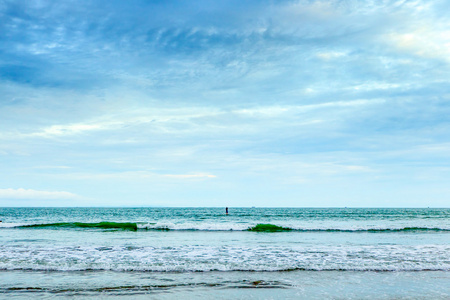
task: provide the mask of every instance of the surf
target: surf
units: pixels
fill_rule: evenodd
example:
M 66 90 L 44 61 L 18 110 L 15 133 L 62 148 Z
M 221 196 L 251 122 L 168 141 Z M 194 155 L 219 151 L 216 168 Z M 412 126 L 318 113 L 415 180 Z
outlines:
M 258 224 L 255 226 L 251 227 L 247 229 L 247 231 L 262 232 L 277 232 L 290 231 L 294 230 L 292 228 L 279 226 L 272 224 Z
M 88 228 L 111 229 L 119 229 L 126 230 L 137 231 L 138 228 L 136 223 L 122 222 L 102 222 L 94 223 L 72 222 L 63 222 L 61 223 L 55 223 L 39 224 L 23 225 L 18 227 L 27 228 Z
M 369 227 L 350 228 L 340 227 L 306 227 L 288 226 L 281 224 L 264 223 L 250 224 L 225 223 L 221 222 L 217 223 L 209 222 L 206 223 L 202 222 L 197 223 L 185 222 L 181 223 L 161 222 L 115 222 L 105 221 L 103 222 L 64 222 L 36 224 L 2 224 L 0 228 L 5 229 L 17 228 L 44 229 L 48 228 L 57 229 L 88 229 L 111 230 L 140 231 L 200 231 L 219 232 L 228 231 L 249 232 L 272 233 L 288 232 L 319 233 L 381 233 L 413 233 L 450 232 L 450 228 L 444 227 L 421 227 L 417 226 L 393 227 L 381 227 L 377 228 Z

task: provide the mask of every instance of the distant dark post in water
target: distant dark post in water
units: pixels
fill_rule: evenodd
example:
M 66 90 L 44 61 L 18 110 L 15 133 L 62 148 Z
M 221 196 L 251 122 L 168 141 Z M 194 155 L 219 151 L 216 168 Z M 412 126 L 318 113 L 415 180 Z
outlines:
M 228 215 L 228 207 L 226 207 L 226 215 Z

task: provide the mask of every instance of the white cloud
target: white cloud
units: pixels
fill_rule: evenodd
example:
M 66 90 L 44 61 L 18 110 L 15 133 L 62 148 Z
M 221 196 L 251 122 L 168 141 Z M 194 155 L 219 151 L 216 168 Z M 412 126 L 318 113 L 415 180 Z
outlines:
M 62 170 L 67 169 L 71 169 L 71 167 L 67 166 L 56 166 L 46 165 L 44 166 L 37 166 L 33 168 L 36 169 L 60 169 Z
M 308 112 L 314 110 L 326 109 L 330 108 L 343 107 L 358 107 L 368 105 L 382 104 L 386 101 L 383 99 L 372 99 L 368 100 L 362 99 L 358 99 L 360 100 L 344 101 L 324 102 L 324 103 L 304 105 L 299 105 L 273 106 L 255 107 L 237 110 L 231 111 L 234 113 L 249 116 L 279 117 L 280 116 L 287 113 L 297 113 Z
M 217 176 L 212 174 L 204 173 L 178 174 L 160 174 L 152 172 L 146 171 L 126 171 L 128 172 L 105 173 L 74 173 L 60 174 L 56 175 L 60 178 L 62 177 L 76 180 L 102 180 L 117 179 L 128 180 L 151 179 L 165 178 L 174 179 L 198 179 L 205 178 L 203 179 L 212 178 L 216 178 Z
M 366 91 L 383 90 L 387 90 L 394 89 L 402 87 L 407 87 L 408 85 L 403 86 L 399 84 L 383 82 L 369 82 L 371 83 L 366 83 L 353 86 L 352 86 L 348 89 L 352 89 L 360 91 Z
M 347 54 L 343 52 L 330 51 L 328 52 L 323 52 L 316 54 L 317 57 L 324 60 L 330 60 L 339 58 L 347 55 Z
M 449 165 L 450 146 L 446 142 L 450 132 L 446 122 L 450 47 L 450 28 L 445 1 L 402 0 L 384 1 L 296 1 L 269 4 L 243 3 L 238 7 L 220 4 L 206 7 L 183 5 L 167 15 L 167 6 L 129 6 L 126 11 L 115 5 L 108 6 L 107 19 L 104 8 L 96 5 L 79 6 L 74 10 L 63 4 L 44 20 L 38 17 L 47 6 L 38 9 L 27 2 L 21 6 L 31 18 L 6 13 L 6 53 L 0 58 L 19 57 L 21 63 L 13 62 L 4 66 L 0 86 L 2 97 L 0 112 L 0 155 L 2 169 L 0 180 L 4 187 L 38 187 L 34 184 L 43 180 L 98 201 L 124 203 L 123 189 L 139 198 L 176 199 L 190 193 L 199 201 L 210 197 L 209 189 L 234 186 L 233 192 L 249 195 L 252 189 L 271 195 L 285 180 L 294 183 L 309 183 L 300 188 L 314 191 L 314 184 L 320 186 L 316 195 L 310 193 L 312 203 L 321 197 L 323 181 L 352 185 L 356 181 L 374 182 L 373 199 L 377 199 L 379 177 L 397 179 L 399 187 L 416 172 L 436 179 L 436 186 L 446 174 L 435 169 Z M 19 189 L 2 189 L 0 199 L 43 199 L 35 202 L 63 204 L 76 195 L 66 192 Z M 297 198 L 294 186 L 286 189 L 286 202 Z M 92 21 L 97 25 L 94 32 L 88 30 Z M 150 10 L 158 18 L 145 18 Z M 424 192 L 436 188 L 422 185 Z M 24 204 L 28 201 L 10 200 Z
M 61 191 L 44 191 L 29 189 L 25 189 L 21 188 L 17 189 L 7 188 L 9 189 L 0 189 L 0 199 L 58 199 L 75 199 L 80 197 L 75 194 L 69 192 Z
M 216 178 L 217 176 L 210 174 L 165 174 L 164 177 L 167 177 L 181 179 L 186 179 L 203 178 Z
M 145 124 L 151 124 L 156 129 L 162 131 L 173 131 L 169 125 L 183 123 L 187 125 L 182 128 L 187 128 L 192 119 L 202 118 L 216 116 L 224 113 L 217 109 L 211 109 L 203 107 L 185 107 L 181 108 L 162 108 L 152 109 L 128 110 L 124 112 L 107 114 L 84 122 L 65 124 L 57 124 L 42 128 L 38 131 L 20 135 L 8 133 L 0 133 L 0 137 L 12 139 L 16 136 L 29 137 L 35 137 L 50 138 L 70 136 L 79 134 L 83 134 L 96 131 L 119 130 L 131 126 L 137 126 Z
M 443 59 L 441 60 L 450 61 L 450 30 L 442 30 L 429 28 L 427 25 L 422 27 L 416 28 L 408 32 L 398 32 L 390 33 L 387 37 L 388 42 L 395 46 L 398 50 L 410 53 L 417 56 L 428 58 Z
M 83 132 L 95 130 L 101 130 L 102 128 L 103 127 L 98 124 L 71 124 L 67 125 L 54 125 L 46 128 L 42 131 L 31 134 L 33 136 L 46 137 L 61 136 L 75 134 L 83 133 Z

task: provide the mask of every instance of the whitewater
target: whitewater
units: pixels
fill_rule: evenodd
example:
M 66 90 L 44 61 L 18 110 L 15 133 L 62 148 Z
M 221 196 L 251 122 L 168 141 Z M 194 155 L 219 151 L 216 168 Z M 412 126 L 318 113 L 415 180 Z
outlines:
M 450 293 L 447 282 L 450 277 L 450 209 L 312 208 L 230 208 L 227 216 L 224 208 L 0 208 L 0 289 L 0 293 L 16 297 L 70 297 L 76 295 L 95 298 L 100 295 L 144 297 L 151 293 L 163 298 L 209 296 L 243 298 L 256 295 L 260 298 L 286 297 L 326 298 L 335 296 L 363 298 L 377 292 L 377 297 L 386 299 L 406 295 L 413 298 L 445 299 Z M 360 285 L 360 294 L 353 289 L 357 281 Z M 398 288 L 382 288 L 395 283 Z M 249 289 L 258 289 L 257 293 L 248 293 Z

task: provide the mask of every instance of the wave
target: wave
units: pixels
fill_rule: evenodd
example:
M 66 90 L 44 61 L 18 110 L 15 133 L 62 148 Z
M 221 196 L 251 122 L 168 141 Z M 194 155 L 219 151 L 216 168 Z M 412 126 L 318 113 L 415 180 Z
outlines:
M 402 245 L 344 245 L 318 245 L 314 246 L 308 245 L 283 246 L 273 245 L 232 245 L 228 246 L 198 245 L 180 245 L 170 246 L 166 244 L 159 246 L 137 245 L 79 245 L 78 241 L 71 245 L 66 244 L 56 245 L 50 243 L 30 244 L 13 243 L 0 244 L 0 270 L 59 271 L 106 271 L 129 272 L 197 272 L 220 271 L 226 272 L 237 271 L 260 272 L 269 271 L 273 272 L 282 271 L 420 271 L 442 270 L 450 271 L 450 245 L 418 245 L 414 246 Z
M 256 226 L 248 228 L 247 230 L 249 231 L 262 232 L 275 232 L 290 231 L 294 230 L 292 228 L 279 226 L 271 224 L 257 224 Z
M 58 223 L 30 224 L 3 224 L 0 228 L 33 228 L 37 229 L 42 228 L 65 229 L 94 229 L 113 230 L 144 231 L 238 231 L 261 232 L 275 233 L 276 232 L 333 232 L 378 233 L 401 232 L 450 232 L 450 228 L 430 227 L 418 227 L 412 226 L 385 228 L 325 228 L 312 228 L 290 227 L 273 224 L 267 224 L 259 223 L 255 225 L 236 223 L 180 223 L 176 224 L 168 222 L 155 223 L 137 222 L 99 222 L 95 223 L 75 222 L 62 222 Z
M 450 229 L 445 228 L 429 227 L 403 227 L 399 228 L 379 228 L 357 229 L 331 229 L 333 228 L 327 229 L 292 229 L 296 231 L 311 232 L 374 232 L 372 233 L 381 232 L 411 232 L 444 231 L 450 231 Z
M 281 272 L 450 272 L 450 267 L 427 267 L 413 267 L 409 268 L 377 266 L 371 267 L 334 267 L 330 268 L 322 267 L 313 267 L 309 268 L 299 267 L 273 268 L 269 268 L 265 269 L 261 268 L 256 269 L 252 268 L 237 268 L 233 269 L 213 268 L 204 268 L 202 269 L 193 267 L 184 269 L 178 268 L 169 268 L 165 269 L 159 268 L 129 268 L 125 267 L 121 268 L 69 268 L 71 269 L 56 267 L 39 267 L 0 267 L 0 271 L 26 271 L 30 272 L 34 271 L 39 272 L 101 272 L 110 271 L 120 273 L 170 273 L 174 274 L 179 273 L 191 273 L 224 272 L 222 273 L 233 272 L 246 272 L 257 273 L 268 272 L 272 273 Z
M 40 224 L 22 225 L 17 227 L 26 228 L 47 228 L 51 227 L 56 228 L 89 228 L 110 229 L 119 229 L 136 231 L 138 227 L 137 228 L 137 223 L 119 222 L 105 222 L 93 223 L 71 222 L 64 222 L 60 223 L 54 223 Z

